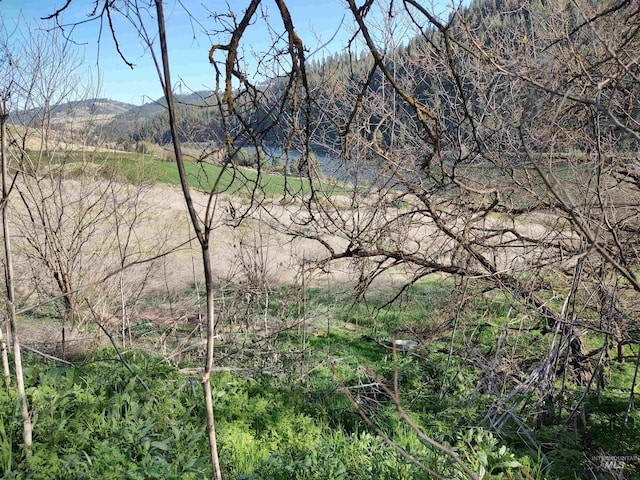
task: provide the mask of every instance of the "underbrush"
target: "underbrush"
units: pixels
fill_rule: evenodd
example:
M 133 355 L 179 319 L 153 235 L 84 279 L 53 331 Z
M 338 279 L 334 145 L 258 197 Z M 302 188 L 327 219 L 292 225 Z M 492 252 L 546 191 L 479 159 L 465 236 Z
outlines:
M 384 288 L 370 290 L 363 302 L 350 303 L 348 291 L 311 287 L 300 300 L 299 293 L 286 289 L 270 291 L 269 301 L 252 299 L 245 307 L 234 302 L 232 292 L 225 292 L 225 305 L 236 313 L 227 315 L 218 304 L 220 340 L 215 347 L 218 370 L 212 379 L 220 462 L 226 479 L 433 479 L 417 462 L 451 480 L 467 478 L 456 461 L 421 437 L 422 433 L 451 450 L 482 479 L 630 478 L 609 476 L 600 459 L 633 458 L 640 449 L 637 433 L 638 410 L 627 411 L 627 398 L 634 372 L 632 363 L 614 364 L 608 372 L 608 387 L 600 397 L 592 391 L 584 397 L 584 411 L 570 418 L 571 410 L 582 390 L 568 381 L 564 388 L 565 403 L 545 425 L 534 425 L 536 397 L 525 397 L 517 414 L 523 423 L 508 422 L 491 432 L 487 415 L 499 398 L 524 379 L 523 373 L 535 367 L 535 359 L 546 346 L 539 333 L 521 328 L 524 320 L 494 296 L 478 297 L 463 308 L 453 298 L 453 284 L 439 279 L 412 286 L 390 305 L 394 292 Z M 15 388 L 0 391 L 0 470 L 2 478 L 28 479 L 109 478 L 146 479 L 197 479 L 211 477 L 203 393 L 197 369 L 201 364 L 197 349 L 180 342 L 198 342 L 197 325 L 172 326 L 170 335 L 148 320 L 132 327 L 139 334 L 137 348 L 122 354 L 136 375 L 132 375 L 109 349 L 91 353 L 71 366 L 61 366 L 29 353 L 25 355 L 27 392 L 34 422 L 34 450 L 28 459 L 21 450 L 21 422 Z M 409 352 L 394 352 L 390 345 L 395 336 L 416 340 L 420 346 Z M 496 343 L 512 352 L 510 370 L 497 361 Z M 628 462 L 612 474 L 634 475 L 635 464 Z M 161 341 L 169 352 L 184 351 L 184 355 L 159 356 Z
M 34 357 L 27 357 L 26 379 L 34 426 L 34 453 L 26 459 L 21 450 L 21 425 L 15 389 L 0 392 L 0 437 L 2 478 L 57 479 L 81 478 L 174 479 L 204 478 L 211 475 L 205 426 L 204 403 L 198 379 L 186 376 L 163 362 L 161 358 L 138 352 L 128 352 L 125 357 L 140 379 L 134 377 L 105 350 L 74 367 L 62 367 L 40 362 Z M 299 479 L 353 478 L 421 479 L 429 477 L 400 454 L 358 416 L 338 385 L 325 371 L 320 370 L 303 385 L 267 376 L 244 378 L 225 372 L 217 373 L 213 379 L 215 408 L 221 464 L 227 478 Z M 446 417 L 438 415 L 447 402 L 430 410 L 428 397 L 411 400 L 414 418 L 441 440 L 458 446 L 465 460 L 476 463 L 477 471 L 513 471 L 517 479 L 521 468 L 531 469 L 529 458 L 518 459 L 505 447 L 478 435 L 481 430 L 468 428 L 475 413 L 473 409 L 456 407 Z M 447 456 L 420 442 L 415 433 L 398 417 L 392 404 L 370 392 L 358 389 L 354 374 L 350 389 L 366 407 L 376 425 L 400 448 L 451 478 L 465 478 Z M 403 386 L 410 386 L 418 369 L 414 367 L 401 382 Z M 454 423 L 473 437 L 449 435 Z M 477 447 L 489 450 L 489 456 L 480 460 L 474 457 Z

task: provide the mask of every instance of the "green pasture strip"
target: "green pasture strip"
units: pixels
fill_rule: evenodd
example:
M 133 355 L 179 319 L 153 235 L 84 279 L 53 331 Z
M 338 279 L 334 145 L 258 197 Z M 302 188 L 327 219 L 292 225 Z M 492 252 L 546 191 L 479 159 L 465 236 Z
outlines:
M 116 151 L 67 151 L 50 153 L 40 159 L 48 164 L 84 161 L 99 164 L 104 168 L 104 174 L 121 175 L 129 181 L 147 181 L 179 186 L 180 182 L 175 162 L 159 160 L 156 155 Z M 530 204 L 535 196 L 544 196 L 546 188 L 538 172 L 529 166 L 523 165 L 519 167 L 472 166 L 458 167 L 456 171 L 458 179 L 472 187 L 482 189 L 497 188 L 503 196 L 511 198 L 515 207 L 524 207 Z M 251 194 L 256 188 L 258 173 L 255 169 L 244 167 L 227 168 L 224 172 L 219 164 L 187 162 L 185 166 L 190 187 L 205 192 L 210 192 L 220 175 L 217 191 L 235 194 Z M 285 176 L 277 171 L 270 170 L 260 172 L 259 190 L 267 197 L 274 197 L 286 195 L 310 195 L 311 191 L 308 179 L 292 175 Z M 585 166 L 559 165 L 547 166 L 543 169 L 552 179 L 552 183 L 560 186 L 569 193 L 575 192 L 587 181 L 592 171 Z M 347 194 L 353 190 L 347 185 L 328 180 L 324 180 L 315 185 L 316 189 L 329 196 Z M 35 162 L 39 152 L 29 152 Z M 439 172 L 431 172 L 437 177 Z
M 268 198 L 286 195 L 310 195 L 311 191 L 309 180 L 303 177 L 267 172 L 258 173 L 255 169 L 240 167 L 228 167 L 224 169 L 220 164 L 187 162 L 185 168 L 189 184 L 193 188 L 207 193 L 212 191 L 217 184 L 216 193 L 225 192 L 235 194 L 252 194 L 256 189 Z M 112 175 L 134 182 L 156 182 L 176 186 L 181 185 L 176 162 L 159 161 L 154 155 L 125 152 L 78 152 L 70 151 L 62 154 L 52 153 L 42 158 L 48 163 L 59 163 L 85 161 L 100 164 L 102 173 L 106 176 Z M 348 191 L 348 187 L 328 182 L 324 182 L 316 187 L 330 195 L 340 194 Z M 32 159 L 36 161 L 36 152 L 31 152 Z
M 92 162 L 118 161 L 122 160 L 129 161 L 152 161 L 158 159 L 153 155 L 133 152 L 115 151 L 93 151 L 89 149 L 84 151 L 76 150 L 43 152 L 35 151 L 27 151 L 27 155 L 34 161 L 38 159 L 49 162 L 56 163 L 73 162 L 81 160 Z
M 267 196 L 276 196 L 285 194 L 285 184 L 289 192 L 309 194 L 310 190 L 308 180 L 297 177 L 286 177 L 275 174 L 261 174 L 259 185 L 257 171 L 246 168 L 227 168 L 223 170 L 221 165 L 215 164 L 187 162 L 185 166 L 185 170 L 189 184 L 192 188 L 205 192 L 211 192 L 218 182 L 216 191 L 237 194 L 244 192 L 250 193 L 257 188 Z M 117 171 L 130 181 L 152 181 L 177 186 L 181 185 L 177 165 L 172 162 L 167 162 L 139 160 L 134 161 L 118 160 L 117 165 Z

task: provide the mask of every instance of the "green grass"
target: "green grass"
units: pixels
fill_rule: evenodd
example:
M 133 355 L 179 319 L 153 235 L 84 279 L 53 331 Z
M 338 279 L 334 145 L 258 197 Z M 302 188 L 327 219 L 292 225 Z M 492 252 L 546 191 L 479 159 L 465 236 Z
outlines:
M 250 193 L 256 188 L 267 196 L 283 195 L 285 191 L 285 180 L 283 176 L 271 174 L 262 174 L 258 185 L 258 176 L 257 171 L 246 168 L 239 168 L 235 170 L 229 167 L 223 171 L 222 166 L 214 164 L 187 162 L 185 166 L 185 172 L 190 186 L 197 190 L 210 193 L 217 184 L 217 192 L 226 192 L 234 194 Z M 149 181 L 177 186 L 181 185 L 177 167 L 174 162 L 146 161 L 129 161 L 119 160 L 117 164 L 117 171 L 130 181 Z M 297 192 L 301 190 L 308 193 L 309 189 L 308 181 L 295 177 L 289 177 L 286 184 L 288 189 Z
M 274 197 L 292 195 L 310 195 L 311 191 L 309 180 L 303 177 L 282 174 L 270 171 L 259 172 L 255 169 L 243 167 L 228 167 L 223 169 L 221 165 L 203 162 L 185 162 L 185 171 L 190 187 L 209 194 L 216 187 L 215 193 L 225 192 L 238 195 L 252 195 L 256 192 L 267 197 Z M 178 170 L 175 162 L 162 161 L 153 155 L 125 152 L 70 152 L 44 159 L 45 163 L 64 164 L 74 165 L 83 160 L 99 166 L 99 172 L 106 177 L 126 180 L 132 182 L 149 182 L 180 186 Z M 348 186 L 328 181 L 324 181 L 316 187 L 329 195 L 342 194 L 349 191 Z M 31 151 L 30 155 L 35 158 L 36 153 Z
M 360 418 L 342 390 L 346 384 L 380 429 L 419 460 L 452 479 L 464 478 L 449 458 L 420 442 L 416 435 L 398 415 L 391 400 L 365 386 L 379 380 L 390 382 L 396 365 L 402 402 L 413 419 L 430 436 L 459 448 L 468 463 L 479 470 L 502 471 L 500 465 L 510 461 L 510 478 L 520 479 L 520 465 L 534 473 L 536 463 L 474 426 L 487 405 L 484 399 L 468 400 L 478 378 L 476 369 L 435 350 L 424 349 L 417 355 L 399 355 L 395 365 L 390 351 L 375 339 L 388 338 L 398 326 L 409 324 L 427 326 L 433 322 L 426 312 L 445 306 L 448 284 L 435 279 L 413 286 L 400 303 L 389 307 L 393 312 L 374 331 L 370 325 L 354 326 L 350 316 L 364 306 L 347 304 L 348 293 L 337 289 L 309 289 L 306 310 L 311 328 L 304 336 L 299 329 L 285 331 L 274 337 L 264 353 L 259 344 L 244 345 L 240 367 L 255 366 L 249 373 L 217 373 L 212 379 L 220 459 L 226 479 L 425 479 L 430 477 L 402 457 Z M 26 353 L 25 358 L 27 391 L 34 421 L 35 455 L 26 459 L 21 449 L 21 424 L 15 389 L 0 390 L 0 477 L 44 479 L 80 478 L 185 479 L 211 477 L 205 428 L 202 391 L 199 377 L 189 378 L 154 355 L 133 351 L 125 353 L 126 360 L 151 389 L 147 391 L 115 358 L 111 349 L 89 354 L 76 367 L 58 366 Z M 270 307 L 296 318 L 297 311 L 281 310 L 290 303 L 295 291 L 284 289 L 273 292 Z M 231 356 L 237 346 L 229 338 L 216 346 L 216 359 L 227 359 L 226 365 L 234 366 Z M 261 355 L 270 356 L 279 351 L 279 374 L 261 374 Z M 369 298 L 368 308 L 381 308 L 391 293 L 382 288 Z M 322 314 L 321 323 L 314 324 L 315 313 Z M 488 453 L 477 457 L 476 450 Z M 327 332 L 325 318 L 330 316 Z
M 197 379 L 189 379 L 153 356 L 134 352 L 126 354 L 127 361 L 149 386 L 148 392 L 107 351 L 94 354 L 84 366 L 59 367 L 27 355 L 26 381 L 34 426 L 34 452 L 26 458 L 20 448 L 20 420 L 15 389 L 0 391 L 0 463 L 2 478 L 62 479 L 70 478 L 191 479 L 211 477 L 205 428 L 202 392 Z M 400 479 L 427 479 L 426 475 L 400 456 L 354 414 L 348 403 L 326 376 L 319 375 L 312 385 L 300 386 L 271 377 L 242 378 L 219 372 L 212 380 L 221 466 L 227 478 L 302 479 L 366 479 L 377 478 Z M 387 404 L 377 415 L 377 421 L 398 443 L 426 462 L 457 479 L 459 473 L 449 460 L 421 444 L 410 429 L 395 416 L 393 407 Z
M 554 423 L 535 428 L 527 405 L 519 413 L 552 465 L 544 469 L 537 453 L 529 449 L 516 425 L 506 425 L 499 435 L 481 429 L 481 422 L 495 398 L 476 389 L 484 375 L 479 363 L 491 361 L 506 318 L 516 318 L 518 312 L 509 310 L 507 297 L 480 290 L 459 312 L 454 300 L 456 285 L 436 275 L 417 283 L 402 294 L 399 302 L 385 306 L 394 293 L 387 287 L 376 287 L 363 302 L 353 302 L 353 292 L 342 287 L 306 289 L 303 310 L 299 312 L 300 291 L 284 287 L 271 291 L 269 305 L 248 298 L 245 308 L 249 315 L 268 316 L 272 334 L 279 321 L 293 325 L 304 313 L 306 330 L 299 324 L 266 340 L 248 335 L 235 340 L 231 334 L 215 346 L 218 365 L 241 368 L 233 373 L 217 373 L 212 379 L 221 464 L 227 479 L 360 479 L 379 478 L 420 479 L 429 477 L 397 454 L 376 431 L 363 422 L 343 392 L 345 385 L 379 428 L 418 459 L 450 479 L 464 478 L 448 458 L 422 443 L 397 413 L 393 401 L 368 386 L 380 381 L 392 385 L 396 369 L 401 402 L 408 413 L 427 435 L 454 447 L 461 457 L 487 479 L 524 478 L 523 469 L 534 478 L 572 478 L 573 472 L 588 472 L 588 459 L 597 455 L 636 455 L 640 445 L 636 433 L 639 415 L 632 409 L 627 425 L 623 424 L 635 363 L 611 364 L 601 402 L 593 391 L 585 398 L 586 427 L 577 418 L 565 427 L 571 405 L 582 395 L 581 387 L 567 383 L 563 408 L 556 411 Z M 0 478 L 76 478 L 82 473 L 88 478 L 202 478 L 210 474 L 200 378 L 185 376 L 156 356 L 133 350 L 124 354 L 130 364 L 151 389 L 147 393 L 109 351 L 94 352 L 75 367 L 57 366 L 29 354 L 25 355 L 27 391 L 35 424 L 35 455 L 27 460 L 20 447 L 21 426 L 15 389 L 0 390 Z M 515 350 L 514 361 L 533 360 L 521 370 L 530 372 L 546 343 L 525 330 L 512 345 L 510 336 L 503 348 Z M 383 343 L 397 332 L 421 335 L 425 344 L 413 354 L 393 356 Z M 158 326 L 139 324 L 140 341 L 158 341 L 149 330 Z M 218 311 L 221 332 L 234 324 L 221 307 Z M 446 319 L 460 314 L 457 336 L 452 335 Z M 245 297 L 226 285 L 225 301 L 234 304 L 234 294 Z M 181 367 L 195 366 L 187 356 Z M 637 473 L 631 463 L 626 472 Z

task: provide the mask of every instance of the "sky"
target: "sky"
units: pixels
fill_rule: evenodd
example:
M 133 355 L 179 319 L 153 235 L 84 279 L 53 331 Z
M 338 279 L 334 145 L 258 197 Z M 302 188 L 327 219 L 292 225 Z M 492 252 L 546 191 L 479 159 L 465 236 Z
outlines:
M 138 105 L 162 97 L 162 89 L 148 50 L 130 24 L 122 17 L 113 19 L 120 47 L 127 60 L 135 65 L 133 69 L 127 66 L 118 54 L 106 21 L 101 25 L 99 21 L 88 22 L 70 29 L 70 25 L 87 19 L 96 0 L 73 0 L 61 19 L 74 43 L 73 47 L 84 60 L 86 67 L 90 68 L 94 92 L 98 82 L 99 96 Z M 227 43 L 229 38 L 216 33 L 220 26 L 213 14 L 227 12 L 229 7 L 237 13 L 239 21 L 248 4 L 248 0 L 164 0 L 172 78 L 175 91 L 179 93 L 213 89 L 215 85 L 214 71 L 208 60 L 208 51 L 213 43 Z M 343 49 L 353 32 L 344 2 L 340 0 L 288 0 L 288 4 L 297 33 L 319 61 L 323 56 Z M 17 23 L 28 23 L 31 28 L 50 28 L 55 24 L 44 22 L 40 18 L 52 13 L 65 4 L 65 0 L 0 0 L 0 13 L 8 30 Z M 257 66 L 256 54 L 265 51 L 270 45 L 274 31 L 281 31 L 282 24 L 275 2 L 271 0 L 263 0 L 264 7 L 259 18 L 247 29 L 244 39 L 245 57 L 254 71 Z M 438 11 L 445 11 L 447 0 L 440 0 L 434 8 Z M 268 18 L 275 29 L 271 32 L 267 29 L 264 18 Z M 153 31 L 154 23 L 148 21 L 149 31 Z M 139 4 L 150 3 L 143 0 Z M 326 45 L 321 50 L 318 45 Z

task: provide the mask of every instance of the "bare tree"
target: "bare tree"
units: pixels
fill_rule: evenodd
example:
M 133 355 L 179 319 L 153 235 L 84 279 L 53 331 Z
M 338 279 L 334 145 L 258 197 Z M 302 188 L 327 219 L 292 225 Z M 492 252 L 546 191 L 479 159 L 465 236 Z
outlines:
M 32 426 L 25 389 L 20 343 L 16 325 L 16 307 L 15 284 L 13 265 L 12 235 L 9 224 L 9 205 L 10 195 L 14 186 L 16 176 L 9 173 L 9 161 L 6 142 L 7 134 L 6 128 L 9 117 L 10 100 L 15 87 L 14 80 L 15 59 L 9 47 L 8 39 L 3 38 L 0 47 L 1 60 L 0 71 L 4 82 L 0 87 L 0 144 L 2 187 L 2 197 L 0 205 L 2 213 L 5 281 L 6 295 L 6 320 L 9 324 L 10 340 L 13 345 L 14 362 L 21 413 L 23 421 L 23 438 L 26 455 L 30 456 L 32 447 Z M 5 376 L 5 382 L 8 386 L 8 375 L 9 369 L 5 350 L 3 347 L 3 369 Z
M 216 179 L 212 181 L 203 210 L 199 211 L 190 188 L 184 167 L 185 161 L 181 146 L 176 107 L 173 92 L 162 1 L 155 2 L 156 25 L 152 30 L 158 34 L 159 44 L 156 44 L 146 22 L 148 11 L 136 2 L 127 3 L 126 7 L 108 4 L 103 12 L 93 14 L 96 19 L 118 13 L 130 19 L 149 48 L 157 67 L 159 78 L 164 90 L 175 157 L 180 177 L 181 185 L 191 222 L 202 253 L 206 295 L 207 349 L 203 379 L 211 456 L 216 478 L 222 478 L 218 458 L 210 380 L 214 359 L 215 320 L 214 313 L 214 282 L 212 271 L 211 237 L 216 225 L 214 221 L 218 195 L 222 188 L 221 181 L 226 171 L 231 170 L 233 176 L 246 186 L 251 200 L 248 205 L 230 213 L 230 221 L 237 224 L 245 218 L 260 198 L 260 175 L 261 165 L 258 161 L 258 179 L 252 181 L 239 170 L 234 168 L 241 148 L 245 146 L 257 147 L 278 124 L 279 120 L 289 109 L 288 101 L 271 111 L 274 118 L 266 118 L 256 124 L 256 112 L 262 111 L 265 94 L 245 79 L 240 70 L 241 59 L 239 45 L 245 32 L 260 6 L 260 0 L 252 0 L 238 23 L 234 12 L 217 16 L 226 18 L 223 30 L 218 32 L 218 37 L 228 37 L 228 42 L 213 45 L 209 53 L 209 60 L 216 70 L 216 89 L 213 96 L 213 105 L 220 117 L 223 132 L 217 150 L 223 153 L 222 168 Z M 292 94 L 294 108 L 299 108 L 301 104 L 297 101 L 298 90 L 307 90 L 304 50 L 302 42 L 296 33 L 285 1 L 277 0 L 276 4 L 286 32 L 285 44 L 291 75 L 285 91 Z M 309 135 L 310 104 L 304 101 L 305 118 L 295 123 Z M 309 159 L 310 149 L 302 144 L 305 159 Z M 225 59 L 219 63 L 217 56 L 220 51 L 225 52 Z M 240 81 L 240 89 L 234 88 L 234 78 Z M 53 12 L 52 18 L 58 18 L 61 11 Z M 117 32 L 112 31 L 118 49 Z M 203 152 L 202 158 L 209 156 L 210 152 Z M 286 151 L 294 145 L 288 143 Z
M 201 249 L 206 293 L 206 308 L 207 342 L 203 382 L 207 415 L 207 423 L 212 464 L 217 479 L 222 478 L 218 456 L 210 378 L 214 360 L 215 321 L 214 312 L 214 283 L 210 245 L 211 235 L 215 228 L 214 215 L 217 205 L 217 195 L 221 188 L 221 180 L 228 169 L 233 169 L 235 159 L 242 145 L 246 144 L 248 133 L 252 135 L 248 120 L 251 113 L 247 107 L 255 107 L 255 89 L 248 89 L 242 99 L 246 104 L 234 101 L 231 82 L 238 53 L 238 43 L 260 2 L 253 1 L 237 28 L 229 32 L 231 39 L 228 45 L 218 45 L 211 48 L 210 58 L 212 62 L 215 49 L 222 49 L 228 52 L 227 68 L 224 93 L 219 90 L 215 92 L 214 105 L 221 116 L 224 130 L 223 143 L 217 147 L 224 155 L 223 167 L 217 177 L 213 180 L 203 210 L 196 204 L 185 170 L 185 159 L 183 154 L 177 116 L 179 112 L 174 98 L 166 35 L 164 14 L 162 0 L 156 0 L 155 5 L 155 26 L 149 27 L 147 7 L 136 2 L 127 2 L 123 5 L 109 4 L 100 12 L 93 11 L 89 20 L 102 20 L 107 17 L 111 26 L 111 16 L 116 14 L 123 15 L 129 19 L 148 48 L 157 68 L 159 80 L 163 87 L 167 106 L 168 119 L 176 163 L 190 220 Z M 124 61 L 128 63 L 119 46 L 117 32 L 111 29 L 115 44 Z M 49 17 L 58 20 L 69 2 L 63 8 L 55 12 Z M 254 182 L 250 199 L 256 198 L 259 182 Z M 238 214 L 242 219 L 252 207 L 251 204 Z M 202 160 L 211 154 L 205 151 Z M 287 9 L 283 4 L 283 19 Z M 155 40 L 156 32 L 158 37 L 158 44 Z
M 361 278 L 365 286 L 384 272 L 409 264 L 415 271 L 410 283 L 435 271 L 470 278 L 510 297 L 515 307 L 535 319 L 530 326 L 549 336 L 549 352 L 532 374 L 528 392 L 537 389 L 541 404 L 558 401 L 555 379 L 569 375 L 588 391 L 603 367 L 590 361 L 615 338 L 619 342 L 633 341 L 633 320 L 637 307 L 638 280 L 634 270 L 637 260 L 637 151 L 638 140 L 636 60 L 632 53 L 637 42 L 637 7 L 624 1 L 605 8 L 591 2 L 554 3 L 528 2 L 511 5 L 514 9 L 484 11 L 480 2 L 443 17 L 422 2 L 347 2 L 357 30 L 351 48 L 365 44 L 369 57 L 354 67 L 343 63 L 334 78 L 340 81 L 313 86 L 323 100 L 316 105 L 317 125 L 310 142 L 341 159 L 355 186 L 346 208 L 319 188 L 291 223 L 298 235 L 314 238 L 328 249 L 327 261 L 371 258 L 371 270 Z M 405 44 L 396 42 L 390 28 L 398 23 L 415 28 L 415 35 Z M 593 353 L 587 350 L 583 335 L 589 331 L 605 333 L 605 343 Z M 349 239 L 344 243 L 327 241 L 327 233 Z M 606 26 L 613 21 L 622 26 L 613 32 Z
M 360 275 L 363 289 L 384 273 L 407 265 L 412 273 L 407 285 L 436 272 L 472 279 L 482 293 L 499 292 L 548 340 L 548 349 L 524 385 L 512 384 L 514 390 L 498 400 L 490 421 L 500 418 L 506 407 L 513 414 L 515 394 L 536 392 L 540 407 L 563 402 L 562 387 L 569 379 L 583 386 L 585 394 L 601 381 L 604 358 L 612 339 L 620 346 L 637 340 L 633 319 L 637 314 L 639 286 L 637 277 L 638 159 L 637 70 L 638 12 L 635 3 L 621 0 L 605 7 L 596 2 L 527 2 L 475 3 L 468 8 L 453 4 L 450 12 L 437 12 L 424 1 L 368 1 L 360 5 L 347 1 L 355 32 L 346 59 L 324 67 L 323 76 L 307 73 L 305 52 L 287 14 L 282 13 L 289 70 L 267 87 L 251 86 L 277 128 L 267 140 L 254 125 L 254 141 L 273 142 L 286 152 L 299 151 L 312 192 L 291 192 L 299 201 L 290 208 L 290 222 L 280 227 L 291 235 L 313 239 L 327 250 L 326 262 L 368 260 L 369 269 Z M 236 46 L 248 21 L 236 24 L 231 44 L 213 48 L 230 52 L 225 58 L 224 97 L 230 111 L 235 106 L 234 77 L 245 89 L 251 75 L 236 58 Z M 323 183 L 311 160 L 314 148 L 338 159 L 339 172 L 354 185 L 348 196 L 336 197 Z M 605 336 L 601 346 L 590 352 L 583 336 L 591 331 Z M 552 407 L 538 421 L 552 421 L 558 410 Z M 260 2 L 252 2 L 246 14 L 254 19 Z M 364 48 L 367 54 L 355 63 L 355 52 Z M 568 406 L 576 413 L 580 401 Z M 283 2 L 276 2 L 281 12 L 286 12 Z
M 143 186 L 118 182 L 107 152 L 100 149 L 92 129 L 86 127 L 86 117 L 76 116 L 72 105 L 81 106 L 91 92 L 91 86 L 81 89 L 80 59 L 67 48 L 59 30 L 30 30 L 22 33 L 20 62 L 16 66 L 15 120 L 12 130 L 12 148 L 20 176 L 15 185 L 22 209 L 12 220 L 18 233 L 17 252 L 24 268 L 22 274 L 39 300 L 58 297 L 61 313 L 61 355 L 65 356 L 67 329 L 81 322 L 82 296 L 91 295 L 88 289 L 78 290 L 81 285 L 90 284 L 104 276 L 110 259 L 118 252 L 121 268 L 132 259 L 132 235 L 142 221 L 144 208 L 138 205 L 132 211 L 129 207 L 140 199 Z M 127 244 L 119 242 L 124 235 Z

